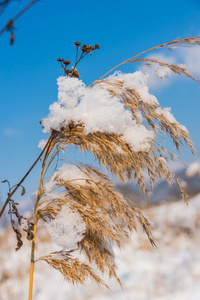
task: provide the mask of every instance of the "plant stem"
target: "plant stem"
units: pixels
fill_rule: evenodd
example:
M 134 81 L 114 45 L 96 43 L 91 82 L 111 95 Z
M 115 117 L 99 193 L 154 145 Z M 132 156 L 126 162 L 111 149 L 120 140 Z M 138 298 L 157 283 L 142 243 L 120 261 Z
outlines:
M 52 142 L 54 138 L 54 134 L 53 132 L 51 136 L 49 139 L 48 147 L 46 147 L 45 155 L 44 156 L 43 160 L 41 173 L 39 182 L 37 199 L 36 202 L 35 206 L 33 219 L 34 223 L 34 229 L 33 231 L 34 237 L 32 241 L 31 252 L 31 256 L 29 282 L 29 293 L 28 300 L 32 300 L 33 288 L 33 283 L 34 267 L 35 259 L 34 261 L 35 247 L 36 239 L 37 223 L 38 219 L 37 214 L 37 209 L 39 204 L 39 200 L 40 200 L 43 182 L 44 178 L 45 170 L 46 163 L 49 156 L 53 148 L 52 147 Z
M 36 212 L 35 210 L 34 215 L 34 222 L 35 220 L 34 227 L 34 232 L 33 230 L 34 237 L 32 241 L 31 254 L 30 272 L 29 283 L 29 298 L 27 299 L 32 300 L 33 288 L 33 279 L 34 269 L 34 265 L 35 261 L 34 260 L 35 244 L 35 239 L 37 227 Z
M 194 36 L 196 37 L 186 38 L 176 39 L 169 42 L 164 43 L 157 46 L 155 46 L 144 51 L 138 54 L 133 56 L 117 65 L 111 69 L 102 76 L 96 80 L 91 84 L 88 86 L 90 87 L 97 83 L 110 73 L 120 66 L 127 63 L 132 62 L 131 60 L 132 60 L 144 54 L 153 50 L 159 49 L 166 48 L 169 46 L 173 46 L 173 45 L 177 46 L 181 46 L 181 42 L 183 45 L 190 45 L 190 43 L 193 43 L 194 45 L 195 39 L 200 39 L 200 36 Z M 193 42 L 189 41 L 191 42 L 187 41 L 192 38 Z
M 38 195 L 35 207 L 34 214 L 34 219 L 33 217 L 34 223 L 34 229 L 33 231 L 34 237 L 32 241 L 31 252 L 31 259 L 30 268 L 29 285 L 29 295 L 28 299 L 31 300 L 32 300 L 33 288 L 33 283 L 34 267 L 35 259 L 34 261 L 35 245 L 36 234 L 37 226 L 37 210 L 38 204 L 40 197 L 42 184 L 43 180 L 43 176 L 44 168 L 42 168 L 42 170 L 39 183 L 38 191 Z

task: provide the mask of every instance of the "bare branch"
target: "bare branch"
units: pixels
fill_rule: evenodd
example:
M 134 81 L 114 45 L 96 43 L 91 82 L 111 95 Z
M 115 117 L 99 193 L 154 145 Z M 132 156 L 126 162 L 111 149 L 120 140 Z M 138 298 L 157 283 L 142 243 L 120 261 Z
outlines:
M 15 29 L 13 23 L 14 25 L 14 21 L 15 21 L 24 13 L 34 4 L 40 0 L 33 0 L 18 13 L 11 19 L 7 22 L 7 24 L 0 30 L 0 34 L 1 36 L 4 32 L 5 31 L 10 31 L 12 35 L 13 37 L 13 34 L 12 34 L 14 29 Z M 9 3 L 11 1 L 7 0 L 9 1 L 4 1 L 4 3 L 0 11 L 0 15 L 1 14 Z M 13 44 L 14 38 L 12 38 L 12 42 L 9 43 L 12 44 Z

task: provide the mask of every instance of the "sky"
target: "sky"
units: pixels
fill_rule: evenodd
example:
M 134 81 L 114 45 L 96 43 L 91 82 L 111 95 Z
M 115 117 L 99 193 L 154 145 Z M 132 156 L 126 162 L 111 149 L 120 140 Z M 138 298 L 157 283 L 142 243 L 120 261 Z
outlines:
M 179 37 L 195 36 L 200 34 L 199 22 L 200 18 L 200 0 L 136 1 L 132 0 L 114 1 L 72 1 L 60 0 L 54 1 L 40 0 L 15 22 L 15 41 L 13 46 L 9 46 L 9 35 L 6 31 L 0 38 L 0 139 L 0 180 L 8 179 L 14 185 L 19 181 L 39 154 L 41 150 L 37 147 L 39 140 L 47 137 L 42 133 L 40 120 L 48 114 L 49 105 L 57 100 L 57 86 L 56 79 L 63 73 L 57 60 L 58 56 L 73 61 L 75 54 L 74 42 L 79 41 L 85 44 L 99 44 L 101 49 L 93 53 L 92 57 L 87 57 L 80 65 L 78 69 L 84 82 L 89 84 L 120 62 L 144 50 Z M 199 132 L 200 124 L 200 91 L 198 84 L 188 79 L 174 77 L 163 83 L 158 82 L 151 88 L 162 106 L 171 107 L 176 119 L 187 127 L 196 146 L 197 152 L 197 159 L 199 159 L 200 136 Z M 160 52 L 155 53 L 156 57 L 160 55 L 181 63 L 187 63 L 195 76 L 200 78 L 200 48 L 179 50 L 175 53 Z M 1 27 L 23 7 L 30 1 L 13 1 L 0 18 Z M 24 183 L 27 193 L 25 198 L 37 189 L 40 169 L 40 163 Z M 189 150 L 183 147 L 180 154 L 181 159 L 187 163 L 193 160 Z M 91 159 L 84 155 L 73 151 L 70 156 L 76 159 Z M 6 196 L 6 187 L 0 183 L 0 196 L 3 202 Z M 132 73 L 138 66 L 128 65 L 125 70 Z M 172 144 L 168 145 L 172 150 Z M 16 199 L 20 198 L 18 193 Z

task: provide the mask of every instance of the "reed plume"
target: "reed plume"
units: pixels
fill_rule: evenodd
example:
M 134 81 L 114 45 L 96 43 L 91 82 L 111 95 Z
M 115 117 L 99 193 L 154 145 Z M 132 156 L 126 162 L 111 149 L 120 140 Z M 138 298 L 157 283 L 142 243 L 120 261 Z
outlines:
M 148 90 L 148 75 L 141 71 L 125 74 L 118 71 L 107 77 L 106 76 L 120 66 L 127 63 L 142 63 L 151 68 L 159 75 L 156 66 L 179 75 L 184 75 L 193 80 L 200 82 L 190 74 L 185 67 L 172 64 L 157 59 L 138 58 L 149 51 L 166 48 L 171 50 L 177 47 L 200 45 L 200 36 L 194 37 L 175 40 L 152 48 L 132 57 L 113 68 L 103 76 L 87 87 L 83 83 L 77 70 L 77 64 L 87 55 L 100 48 L 99 45 L 82 45 L 75 41 L 76 51 L 76 58 L 74 66 L 70 69 L 70 61 L 58 58 L 65 75 L 58 79 L 59 90 L 58 101 L 51 106 L 49 116 L 41 121 L 44 132 L 49 132 L 50 136 L 45 146 L 40 180 L 34 216 L 34 238 L 32 244 L 31 269 L 29 300 L 32 299 L 32 293 L 34 261 L 35 237 L 38 219 L 42 219 L 46 225 L 48 231 L 54 241 L 62 249 L 41 257 L 36 261 L 43 260 L 62 273 L 66 279 L 74 284 L 85 284 L 88 278 L 105 285 L 99 274 L 107 273 L 110 278 L 115 277 L 121 285 L 121 281 L 117 276 L 113 245 L 122 246 L 124 242 L 130 238 L 130 233 L 141 225 L 144 230 L 151 244 L 155 246 L 150 222 L 134 204 L 117 192 L 111 180 L 98 169 L 81 162 L 72 165 L 62 164 L 58 154 L 70 145 L 76 146 L 79 150 L 89 152 L 112 174 L 117 176 L 121 182 L 131 182 L 135 181 L 142 192 L 149 194 L 157 180 L 166 179 L 170 185 L 175 181 L 179 187 L 183 199 L 188 203 L 188 198 L 179 180 L 169 167 L 168 163 L 176 158 L 175 154 L 163 146 L 166 136 L 170 137 L 177 150 L 184 142 L 194 154 L 194 147 L 186 128 L 178 122 L 167 108 L 162 108 L 155 96 L 151 95 Z M 86 260 L 82 261 L 79 257 L 80 252 L 84 254 Z M 50 179 L 44 181 L 48 173 Z M 52 171 L 53 162 L 55 166 Z
M 80 218 L 84 223 L 83 238 L 77 244 L 74 251 L 78 249 L 85 254 L 86 262 L 82 263 L 75 255 L 73 259 L 73 249 L 65 248 L 58 252 L 54 252 L 40 258 L 61 272 L 65 278 L 73 283 L 84 283 L 88 276 L 99 283 L 104 284 L 101 278 L 95 274 L 95 270 L 90 266 L 94 265 L 102 273 L 107 272 L 110 277 L 114 277 L 121 283 L 117 275 L 112 245 L 122 246 L 123 242 L 129 238 L 132 231 L 137 229 L 140 222 L 152 245 L 155 245 L 151 230 L 151 225 L 138 208 L 116 191 L 110 179 L 98 170 L 90 166 L 81 163 L 73 166 L 66 165 L 55 171 L 51 176 L 48 183 L 43 186 L 37 208 L 37 216 L 49 224 L 59 217 L 63 207 L 67 207 L 79 214 Z M 58 149 L 66 149 L 68 145 L 73 145 L 82 151 L 87 151 L 93 154 L 101 165 L 105 166 L 112 174 L 117 176 L 122 182 L 135 181 L 143 193 L 149 193 L 158 179 L 166 178 L 170 186 L 175 179 L 179 187 L 183 199 L 188 203 L 188 198 L 175 174 L 168 168 L 168 163 L 175 158 L 174 154 L 162 145 L 166 134 L 173 140 L 175 147 L 179 150 L 184 141 L 194 155 L 194 147 L 187 130 L 184 126 L 178 123 L 168 109 L 162 108 L 157 100 L 148 93 L 144 94 L 137 86 L 127 84 L 127 78 L 124 74 L 117 72 L 107 78 L 103 77 L 97 80 L 86 89 L 88 90 L 97 87 L 107 93 L 111 99 L 116 99 L 123 104 L 124 110 L 129 112 L 134 123 L 132 135 L 139 127 L 144 133 L 148 132 L 146 140 L 141 145 L 130 143 L 122 131 L 118 133 L 111 130 L 101 130 L 92 128 L 88 129 L 88 124 L 81 119 L 66 117 L 58 124 L 49 130 L 54 133 L 53 142 Z M 142 62 L 156 71 L 152 65 L 166 68 L 179 75 L 184 75 L 198 82 L 188 71 L 185 67 L 170 64 L 159 60 L 147 58 L 141 58 L 137 55 L 123 63 Z M 159 46 L 152 49 L 165 48 L 171 49 L 172 47 L 199 44 L 199 37 L 177 40 Z M 55 117 L 52 113 L 42 121 L 44 130 L 48 131 L 48 122 Z M 68 78 L 72 78 L 73 68 L 70 73 L 65 67 L 66 83 Z M 74 167 L 77 171 L 77 176 L 69 175 L 74 172 Z M 65 103 L 61 102 L 60 109 L 64 107 Z M 149 175 L 148 182 L 145 177 L 145 173 Z M 83 101 L 80 93 L 79 102 Z M 80 45 L 76 45 L 77 49 L 81 49 Z M 76 102 L 75 109 L 79 105 Z M 63 86 L 61 85 L 61 94 Z

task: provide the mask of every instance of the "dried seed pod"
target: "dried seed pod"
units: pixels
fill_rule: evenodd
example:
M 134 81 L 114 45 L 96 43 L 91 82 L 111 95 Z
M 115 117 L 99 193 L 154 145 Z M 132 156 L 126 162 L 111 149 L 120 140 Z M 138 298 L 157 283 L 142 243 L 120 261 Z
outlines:
M 57 58 L 57 61 L 62 62 L 60 61 L 64 61 L 60 58 Z
M 95 49 L 94 46 L 90 45 L 89 44 L 87 48 L 89 49 L 87 50 L 91 50 L 90 51 Z
M 81 49 L 84 53 L 85 52 L 87 51 L 87 46 L 84 44 Z
M 65 70 L 64 69 L 65 74 L 70 74 L 71 72 L 71 70 L 69 69 Z
M 100 49 L 100 46 L 97 44 L 95 44 L 95 49 Z
M 65 65 L 69 65 L 71 62 L 68 60 L 63 60 L 63 62 Z
M 75 44 L 77 47 L 81 45 L 81 43 L 76 41 Z
M 80 76 L 80 75 L 75 69 L 72 74 L 73 76 L 74 77 L 79 78 Z

